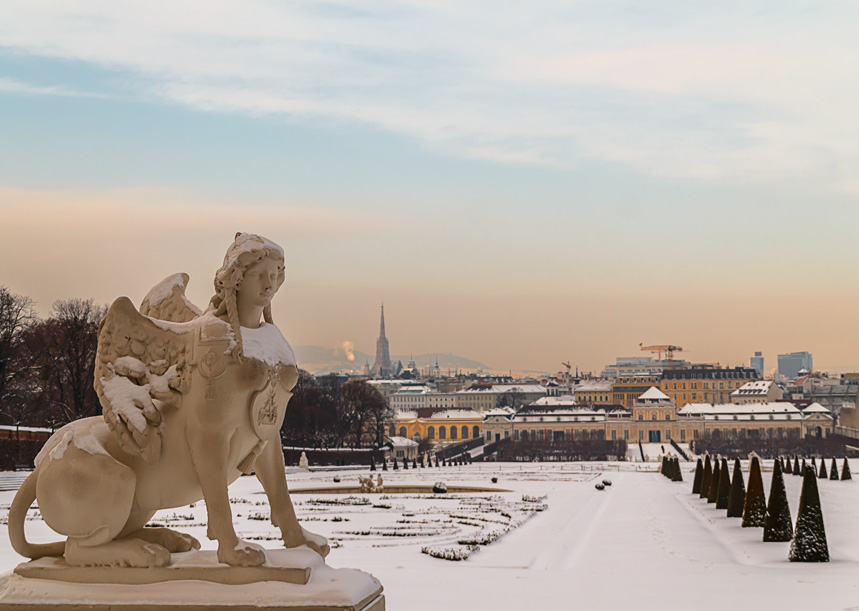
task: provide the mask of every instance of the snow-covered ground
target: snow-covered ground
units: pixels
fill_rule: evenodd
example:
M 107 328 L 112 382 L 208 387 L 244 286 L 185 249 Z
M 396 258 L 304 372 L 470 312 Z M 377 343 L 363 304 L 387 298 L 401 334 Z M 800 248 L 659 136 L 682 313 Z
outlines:
M 859 609 L 859 483 L 818 480 L 832 562 L 824 564 L 788 563 L 789 543 L 761 543 L 761 529 L 742 529 L 739 522 L 691 493 L 693 463 L 683 463 L 685 482 L 676 484 L 656 473 L 640 470 L 656 466 L 624 463 L 489 464 L 381 472 L 386 485 L 429 485 L 442 480 L 448 485 L 482 485 L 511 492 L 483 492 L 432 497 L 431 493 L 384 494 L 299 494 L 300 489 L 332 486 L 337 476 L 341 485 L 356 486 L 360 471 L 324 472 L 288 471 L 297 511 L 306 528 L 329 537 L 333 548 L 327 562 L 334 567 L 358 567 L 373 573 L 384 584 L 389 609 L 418 611 L 448 609 L 741 609 Z M 236 526 L 240 535 L 274 548 L 276 532 L 266 520 L 269 508 L 256 478 L 242 476 L 230 489 Z M 153 520 L 195 535 L 207 549 L 215 546 L 205 538 L 205 507 L 201 504 L 161 512 Z M 507 533 L 459 562 L 435 558 L 421 552 L 422 548 L 468 550 L 457 541 L 488 539 L 499 533 Z M 41 542 L 57 539 L 32 509 L 27 531 L 30 541 Z M 15 474 L 0 475 L 0 518 L 4 519 L 14 493 Z M 23 560 L 12 551 L 4 528 L 0 533 L 0 570 L 7 571 Z M 792 514 L 796 516 L 802 478 L 785 476 Z M 614 484 L 599 492 L 593 484 L 608 478 Z M 767 494 L 772 471 L 763 473 Z M 859 473 L 859 461 L 853 462 L 853 473 Z

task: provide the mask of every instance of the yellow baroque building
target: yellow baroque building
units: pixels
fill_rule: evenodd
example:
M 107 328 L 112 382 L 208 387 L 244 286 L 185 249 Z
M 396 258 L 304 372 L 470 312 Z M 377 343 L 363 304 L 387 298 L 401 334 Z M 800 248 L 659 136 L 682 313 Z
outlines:
M 436 412 L 426 417 L 420 417 L 416 411 L 400 411 L 397 416 L 389 425 L 389 437 L 399 436 L 416 441 L 427 440 L 444 443 L 456 442 L 482 437 L 483 415 L 473 410 L 467 409 L 451 409 Z

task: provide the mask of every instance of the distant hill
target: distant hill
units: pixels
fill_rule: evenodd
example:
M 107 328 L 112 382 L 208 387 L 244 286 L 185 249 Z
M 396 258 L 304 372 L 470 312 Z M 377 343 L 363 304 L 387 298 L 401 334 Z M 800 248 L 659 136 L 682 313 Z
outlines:
M 371 355 L 357 350 L 353 351 L 354 361 L 350 363 L 345 352 L 342 348 L 328 348 L 317 346 L 293 346 L 300 367 L 314 374 L 336 371 L 345 371 L 354 370 L 360 373 L 366 361 L 372 367 L 376 355 Z M 479 369 L 488 370 L 488 366 L 483 363 L 449 353 L 429 353 L 416 355 L 392 355 L 392 361 L 401 360 L 405 366 L 412 357 L 418 368 L 422 368 L 429 364 L 434 365 L 437 356 L 439 365 L 442 370 L 453 369 L 463 369 L 471 371 Z

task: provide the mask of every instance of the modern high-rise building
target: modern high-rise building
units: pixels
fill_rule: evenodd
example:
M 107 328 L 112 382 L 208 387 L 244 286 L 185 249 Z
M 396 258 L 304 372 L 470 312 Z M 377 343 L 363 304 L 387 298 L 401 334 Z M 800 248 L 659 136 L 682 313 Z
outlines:
M 808 352 L 803 351 L 778 355 L 778 374 L 783 377 L 791 380 L 798 377 L 800 370 L 805 370 L 809 373 L 813 371 L 813 363 L 812 354 Z
M 761 351 L 756 351 L 753 357 L 750 358 L 750 367 L 756 370 L 759 376 L 762 377 L 764 376 L 764 358 Z
M 375 361 L 372 370 L 373 375 L 380 377 L 386 377 L 390 375 L 392 367 L 389 350 L 388 340 L 386 337 L 384 313 L 384 306 L 382 303 L 381 308 L 380 333 L 377 341 Z

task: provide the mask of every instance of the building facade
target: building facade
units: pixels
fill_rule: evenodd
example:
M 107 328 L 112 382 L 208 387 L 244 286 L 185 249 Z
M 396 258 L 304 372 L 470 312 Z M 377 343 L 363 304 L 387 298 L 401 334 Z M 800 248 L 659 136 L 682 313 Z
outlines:
M 778 355 L 778 374 L 783 377 L 789 380 L 795 379 L 799 376 L 799 372 L 804 370 L 808 373 L 813 372 L 813 359 L 811 353 L 804 351 Z
M 631 409 L 616 406 L 569 404 L 547 404 L 530 406 L 518 412 L 496 410 L 485 415 L 483 425 L 484 440 L 489 443 L 505 439 L 554 441 L 582 439 L 624 440 L 630 443 L 669 443 L 673 440 L 679 443 L 686 443 L 699 438 L 722 437 L 734 438 L 757 437 L 803 437 L 807 435 L 825 437 L 832 433 L 834 424 L 832 414 L 824 407 L 816 403 L 801 411 L 791 404 L 782 402 L 747 404 L 690 404 L 678 409 L 670 397 L 653 386 L 638 398 Z
M 724 368 L 714 367 L 696 367 L 683 369 L 668 369 L 663 371 L 660 389 L 665 394 L 679 407 L 690 403 L 731 403 L 731 393 L 750 381 L 758 379 L 757 373 L 754 369 L 747 367 Z

